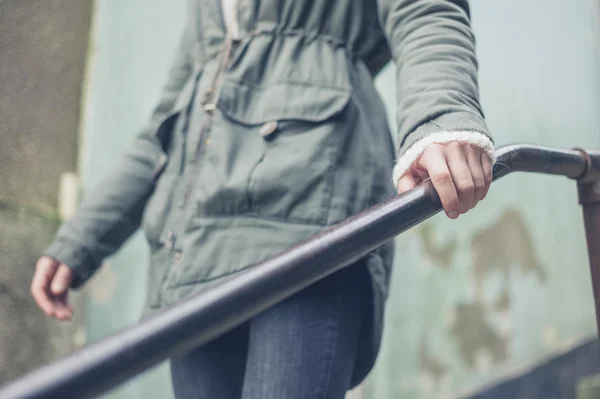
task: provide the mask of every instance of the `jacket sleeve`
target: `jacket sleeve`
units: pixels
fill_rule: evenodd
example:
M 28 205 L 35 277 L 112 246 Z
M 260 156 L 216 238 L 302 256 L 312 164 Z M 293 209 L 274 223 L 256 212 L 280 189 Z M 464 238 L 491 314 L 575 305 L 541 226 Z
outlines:
M 169 118 L 182 89 L 192 74 L 193 65 L 190 56 L 190 35 L 184 32 L 160 100 L 152 115 L 150 122 L 138 135 L 116 167 L 87 195 L 73 218 L 63 224 L 59 230 L 53 242 L 43 253 L 69 266 L 74 272 L 75 277 L 71 287 L 76 288 L 85 282 L 98 268 L 104 258 L 112 254 L 139 228 L 144 207 L 155 187 L 155 175 L 166 160 L 159 134 L 159 130 Z
M 470 12 L 468 0 L 379 0 L 380 19 L 388 41 L 397 70 L 397 122 L 400 141 L 399 157 L 394 169 L 393 177 L 395 185 L 429 144 L 456 141 L 468 142 L 481 148 L 494 160 L 494 145 L 485 122 L 479 99 L 477 76 L 478 66 L 475 51 L 475 40 L 470 24 Z

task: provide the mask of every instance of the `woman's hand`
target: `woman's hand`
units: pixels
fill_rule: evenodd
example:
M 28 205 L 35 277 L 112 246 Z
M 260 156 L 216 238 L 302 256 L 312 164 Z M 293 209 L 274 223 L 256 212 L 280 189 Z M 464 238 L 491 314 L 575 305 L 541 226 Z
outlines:
M 31 293 L 38 305 L 48 316 L 52 316 L 59 320 L 70 320 L 73 313 L 72 307 L 68 302 L 68 292 L 73 276 L 73 272 L 68 266 L 57 261 L 49 257 L 45 256 L 38 260 L 30 289 Z
M 440 144 L 430 144 L 398 182 L 398 192 L 402 193 L 414 187 L 425 179 L 430 178 L 441 200 L 444 210 L 449 218 L 454 219 L 470 210 L 481 200 L 485 198 L 492 180 L 492 162 L 486 152 L 475 146 L 460 142 L 451 142 Z

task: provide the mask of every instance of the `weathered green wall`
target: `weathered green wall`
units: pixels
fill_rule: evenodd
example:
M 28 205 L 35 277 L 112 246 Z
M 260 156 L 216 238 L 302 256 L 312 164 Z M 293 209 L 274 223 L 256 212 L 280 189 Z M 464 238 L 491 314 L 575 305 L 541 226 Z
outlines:
M 561 178 L 515 175 L 495 184 L 487 200 L 456 223 L 439 216 L 400 237 L 383 350 L 377 365 L 362 393 L 365 398 L 436 398 L 529 363 L 575 339 L 594 332 L 591 290 L 586 262 L 582 225 L 573 184 Z M 590 0 L 472 0 L 473 14 L 480 56 L 482 98 L 497 143 L 526 142 L 565 147 L 580 146 L 600 147 L 600 75 L 600 31 L 598 2 Z M 94 29 L 93 59 L 84 117 L 83 176 L 86 188 L 94 184 L 116 159 L 145 120 L 155 102 L 181 27 L 183 1 L 157 1 L 150 3 L 139 0 L 121 2 L 98 0 Z M 143 302 L 146 256 L 143 241 L 138 237 L 109 262 L 91 284 L 89 330 L 92 341 L 136 321 Z M 108 395 L 112 398 L 168 398 L 170 387 L 164 366 Z M 378 80 L 378 87 L 391 111 L 394 107 L 393 72 L 389 67 Z
M 502 374 L 513 372 L 570 342 L 595 332 L 594 313 L 581 217 L 573 182 L 560 178 L 515 174 L 493 185 L 487 200 L 456 222 L 438 216 L 400 237 L 382 353 L 365 393 L 365 398 L 431 398 L 448 397 L 460 387 L 476 385 Z M 523 142 L 562 147 L 585 146 L 600 148 L 600 3 L 595 1 L 529 0 L 473 0 L 472 11 L 478 43 L 482 99 L 488 122 L 498 145 Z M 382 91 L 391 86 L 392 74 L 388 70 L 379 87 Z M 390 106 L 395 99 L 385 96 Z
M 61 173 L 76 170 L 77 142 L 80 108 L 80 97 L 87 51 L 89 22 L 91 14 L 91 2 L 83 0 L 48 0 L 41 2 L 17 0 L 0 0 L 0 384 L 10 380 L 73 349 L 83 341 L 81 296 L 72 297 L 76 313 L 74 322 L 70 324 L 60 323 L 47 317 L 38 309 L 30 295 L 29 288 L 36 261 L 57 227 L 59 181 Z

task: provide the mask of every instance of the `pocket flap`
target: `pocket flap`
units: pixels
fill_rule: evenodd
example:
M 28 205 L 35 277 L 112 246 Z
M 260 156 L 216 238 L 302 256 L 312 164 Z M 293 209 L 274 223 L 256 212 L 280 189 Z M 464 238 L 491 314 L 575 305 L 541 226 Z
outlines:
M 243 85 L 232 81 L 225 81 L 220 92 L 217 107 L 224 115 L 237 122 L 248 125 L 259 125 L 269 121 L 300 120 L 311 122 L 325 121 L 343 110 L 349 102 L 351 94 L 349 90 L 340 88 L 323 87 L 315 85 L 286 82 L 277 83 L 264 87 Z

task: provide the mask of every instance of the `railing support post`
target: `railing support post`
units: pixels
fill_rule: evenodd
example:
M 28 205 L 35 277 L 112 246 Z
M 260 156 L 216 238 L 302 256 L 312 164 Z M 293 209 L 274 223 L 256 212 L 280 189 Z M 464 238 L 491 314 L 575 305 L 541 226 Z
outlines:
M 600 333 L 600 179 L 586 183 L 582 182 L 578 183 L 579 202 L 582 206 L 585 229 L 591 274 L 596 314 L 596 318 L 598 329 L 598 333 Z
M 594 160 L 585 151 L 578 149 L 585 156 L 588 165 L 587 170 L 578 180 L 578 191 L 579 203 L 582 207 L 586 237 L 593 292 L 596 315 L 597 331 L 600 335 L 600 177 L 595 173 L 589 173 L 593 168 Z

